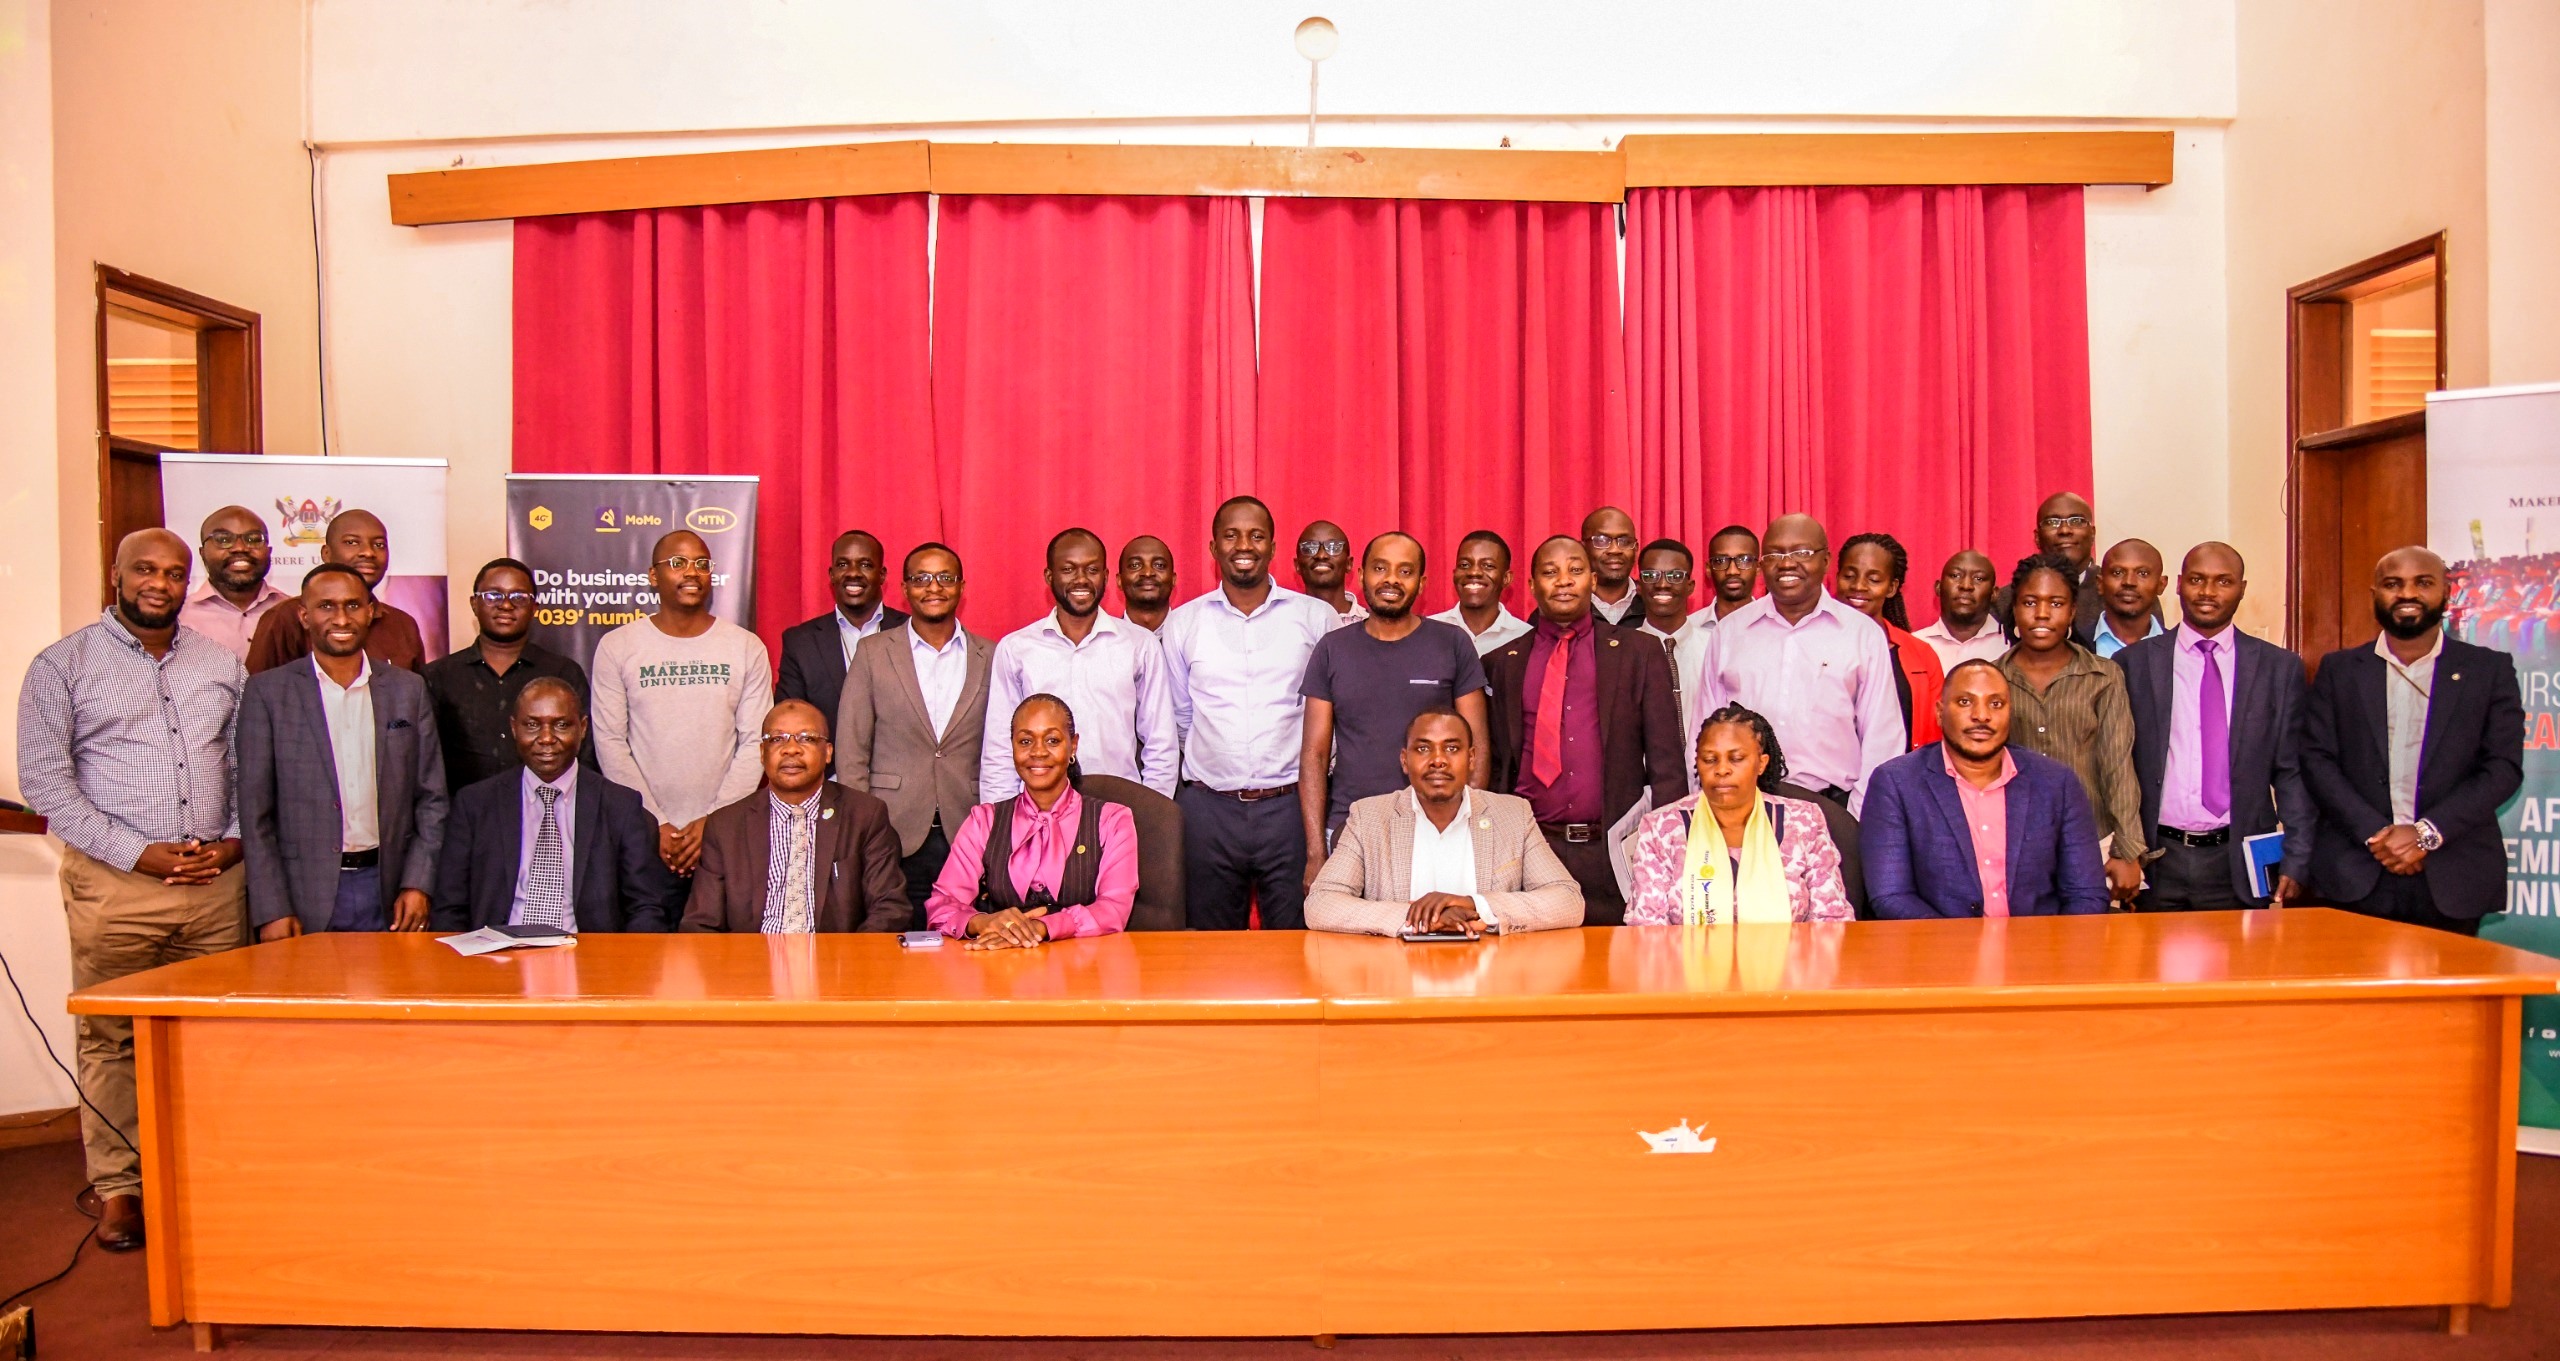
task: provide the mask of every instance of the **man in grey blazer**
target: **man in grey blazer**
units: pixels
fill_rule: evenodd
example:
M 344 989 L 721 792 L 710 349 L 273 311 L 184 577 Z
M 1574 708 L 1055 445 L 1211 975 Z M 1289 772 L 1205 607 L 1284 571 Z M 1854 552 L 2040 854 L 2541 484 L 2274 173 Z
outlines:
M 424 680 L 404 668 L 373 665 L 364 650 L 377 610 L 370 586 L 353 569 L 324 563 L 305 578 L 298 605 L 313 651 L 251 678 L 242 695 L 237 738 L 238 801 L 251 921 L 263 942 L 319 930 L 427 930 L 435 869 L 448 807 L 440 747 Z
M 1410 720 L 1400 758 L 1408 788 L 1357 800 L 1304 904 L 1310 930 L 1389 935 L 1416 932 L 1510 933 L 1581 926 L 1585 915 L 1581 889 L 1548 844 L 1526 798 L 1468 787 L 1476 752 L 1473 730 L 1454 708 L 1436 705 Z
M 902 571 L 910 615 L 904 623 L 860 640 L 847 667 L 835 724 L 836 781 L 850 789 L 869 792 L 885 803 L 898 838 L 909 899 L 918 919 L 949 853 L 949 835 L 979 801 L 979 755 L 985 722 L 992 642 L 961 629 L 956 617 L 964 587 L 960 557 L 945 545 L 927 542 L 908 553 Z

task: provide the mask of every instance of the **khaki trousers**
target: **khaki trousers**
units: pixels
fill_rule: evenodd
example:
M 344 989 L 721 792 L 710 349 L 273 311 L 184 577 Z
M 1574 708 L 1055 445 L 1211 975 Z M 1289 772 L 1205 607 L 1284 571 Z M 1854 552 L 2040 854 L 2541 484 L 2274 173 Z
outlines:
M 119 870 L 66 845 L 60 875 L 68 926 L 74 988 L 84 988 L 173 962 L 238 948 L 250 943 L 243 867 L 235 865 L 207 886 L 172 886 L 147 876 Z M 80 1110 L 90 1183 L 102 1197 L 140 1192 L 139 1154 L 125 1140 L 139 1142 L 138 1109 L 133 1061 L 133 1025 L 129 1016 L 81 1016 L 76 1061 L 87 1104 Z

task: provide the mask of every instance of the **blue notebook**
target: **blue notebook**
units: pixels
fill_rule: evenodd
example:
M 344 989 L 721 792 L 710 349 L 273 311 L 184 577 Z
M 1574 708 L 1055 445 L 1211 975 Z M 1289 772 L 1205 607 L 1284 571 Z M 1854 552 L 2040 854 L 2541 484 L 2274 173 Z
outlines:
M 2272 896 L 2278 866 L 2283 856 L 2283 832 L 2277 831 L 2244 838 L 2243 844 L 2248 858 L 2253 894 L 2263 900 Z

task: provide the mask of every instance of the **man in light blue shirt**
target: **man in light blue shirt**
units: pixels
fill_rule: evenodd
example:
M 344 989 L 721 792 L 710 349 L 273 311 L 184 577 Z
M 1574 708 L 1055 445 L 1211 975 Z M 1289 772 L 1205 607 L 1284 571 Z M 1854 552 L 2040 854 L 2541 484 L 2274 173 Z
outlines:
M 2103 609 L 2093 631 L 2092 648 L 2100 658 L 2113 659 L 2123 648 L 2166 631 L 2158 610 L 2158 601 L 2167 583 L 2162 559 L 2155 547 L 2140 539 L 2127 539 L 2110 548 L 2102 560 L 2098 586 Z

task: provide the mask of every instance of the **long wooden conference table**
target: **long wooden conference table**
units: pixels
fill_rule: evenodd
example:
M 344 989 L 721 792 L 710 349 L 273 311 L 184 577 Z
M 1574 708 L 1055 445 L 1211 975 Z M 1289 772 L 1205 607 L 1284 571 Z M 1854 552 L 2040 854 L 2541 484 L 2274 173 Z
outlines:
M 1296 1335 L 1689 1328 L 2381 1306 L 2502 1306 L 2509 1297 L 2520 996 L 2560 988 L 2560 960 L 2324 910 L 2274 912 L 1700 929 L 1589 929 L 1438 946 L 1300 933 L 1122 935 L 1017 952 L 902 951 L 893 937 L 592 936 L 569 948 L 464 959 L 426 936 L 315 935 L 171 966 L 76 993 L 72 1010 L 136 1015 L 153 1322 L 465 1328 L 970 1335 Z

